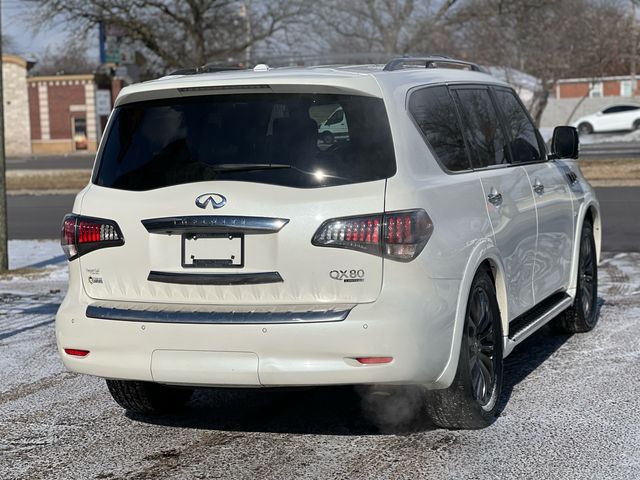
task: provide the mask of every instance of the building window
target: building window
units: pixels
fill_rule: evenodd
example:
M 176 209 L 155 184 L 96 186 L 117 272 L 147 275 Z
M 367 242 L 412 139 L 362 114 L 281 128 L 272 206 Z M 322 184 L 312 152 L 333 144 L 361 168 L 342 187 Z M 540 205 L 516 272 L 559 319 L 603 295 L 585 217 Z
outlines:
M 591 82 L 590 85 L 590 98 L 598 98 L 603 96 L 603 83 L 601 82 Z
M 632 95 L 632 81 L 630 80 L 623 80 L 625 81 L 621 81 L 620 86 L 621 96 L 626 97 L 631 97 Z
M 75 150 L 85 150 L 88 148 L 87 135 L 86 119 L 83 117 L 73 117 L 73 137 L 75 145 Z

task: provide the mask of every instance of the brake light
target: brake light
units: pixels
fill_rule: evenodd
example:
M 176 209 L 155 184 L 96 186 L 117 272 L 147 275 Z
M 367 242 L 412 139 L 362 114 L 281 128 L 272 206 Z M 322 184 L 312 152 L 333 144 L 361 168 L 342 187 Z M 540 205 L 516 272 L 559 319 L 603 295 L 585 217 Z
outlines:
M 84 357 L 86 356 L 91 352 L 87 350 L 75 349 L 65 348 L 64 350 L 66 354 L 71 356 Z
M 124 245 L 124 239 L 117 223 L 111 220 L 69 214 L 64 217 L 62 227 L 61 244 L 63 249 L 69 260 L 72 260 L 91 251 L 102 248 Z
M 433 231 L 433 224 L 427 213 L 422 209 L 417 209 L 361 216 L 337 218 L 328 220 L 321 225 L 312 238 L 312 245 L 319 246 L 350 249 L 372 254 L 399 261 L 407 262 L 416 258 L 425 246 Z

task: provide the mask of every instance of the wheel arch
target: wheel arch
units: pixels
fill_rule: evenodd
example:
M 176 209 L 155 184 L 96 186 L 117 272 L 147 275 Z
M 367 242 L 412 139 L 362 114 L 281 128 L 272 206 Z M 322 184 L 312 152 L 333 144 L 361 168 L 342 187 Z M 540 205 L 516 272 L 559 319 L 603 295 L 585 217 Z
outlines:
M 589 221 L 593 227 L 594 240 L 596 248 L 596 256 L 598 264 L 601 259 L 602 231 L 601 213 L 598 202 L 594 200 L 583 204 L 579 212 L 574 235 L 574 243 L 570 281 L 568 289 L 568 293 L 573 297 L 577 286 L 577 273 L 580 251 L 580 239 L 585 221 Z
M 468 259 L 460 284 L 455 315 L 453 336 L 448 360 L 441 374 L 429 387 L 436 389 L 449 387 L 453 381 L 457 370 L 467 305 L 473 279 L 480 268 L 487 268 L 494 283 L 502 323 L 503 335 L 508 335 L 509 316 L 507 299 L 508 291 L 504 267 L 498 249 L 492 241 L 485 239 L 477 244 Z

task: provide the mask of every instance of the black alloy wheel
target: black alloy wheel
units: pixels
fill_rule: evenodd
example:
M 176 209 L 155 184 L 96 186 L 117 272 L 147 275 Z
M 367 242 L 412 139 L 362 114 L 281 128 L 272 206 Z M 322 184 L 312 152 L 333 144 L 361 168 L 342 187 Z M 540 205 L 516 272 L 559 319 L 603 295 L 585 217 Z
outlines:
M 581 240 L 579 266 L 578 290 L 581 297 L 581 304 L 585 321 L 589 324 L 595 324 L 595 306 L 597 293 L 596 274 L 596 264 L 595 251 L 593 239 L 587 236 L 582 236 Z
M 493 313 L 489 303 L 487 292 L 482 287 L 476 287 L 471 296 L 466 330 L 469 364 L 473 394 L 476 401 L 484 408 L 492 401 L 492 397 L 495 392 L 497 364 L 496 351 L 496 343 Z
M 573 305 L 563 312 L 548 324 L 555 332 L 565 334 L 582 333 L 590 331 L 596 326 L 598 319 L 597 296 L 597 259 L 595 242 L 593 232 L 593 226 L 591 220 L 587 219 L 584 223 L 580 241 L 580 249 L 578 261 L 576 293 Z

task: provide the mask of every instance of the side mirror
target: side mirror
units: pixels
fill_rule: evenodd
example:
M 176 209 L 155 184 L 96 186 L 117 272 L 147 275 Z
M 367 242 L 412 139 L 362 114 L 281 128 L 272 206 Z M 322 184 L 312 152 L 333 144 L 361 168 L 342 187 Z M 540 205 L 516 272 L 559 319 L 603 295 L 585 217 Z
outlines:
M 552 159 L 566 158 L 577 159 L 579 154 L 579 138 L 576 128 L 568 126 L 559 126 L 554 129 L 551 145 L 551 152 L 549 158 Z

